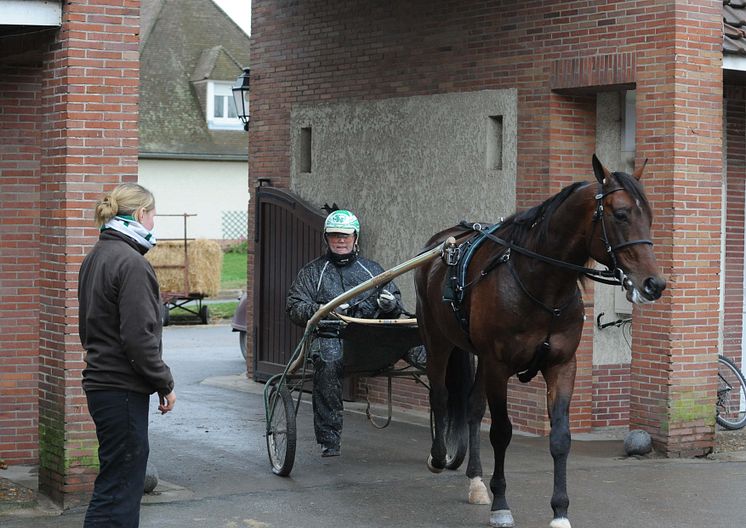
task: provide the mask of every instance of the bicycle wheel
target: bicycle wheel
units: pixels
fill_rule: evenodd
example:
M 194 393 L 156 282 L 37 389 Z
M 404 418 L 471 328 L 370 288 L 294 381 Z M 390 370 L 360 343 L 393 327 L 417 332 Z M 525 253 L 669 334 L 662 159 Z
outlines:
M 290 391 L 284 386 L 278 390 L 276 385 L 271 390 L 269 397 L 270 418 L 267 425 L 266 440 L 268 453 L 273 473 L 279 476 L 288 476 L 293 468 L 296 448 L 296 418 L 294 404 Z
M 735 363 L 730 358 L 718 355 L 718 374 L 717 411 L 717 423 L 726 429 L 734 430 L 743 428 L 746 424 L 746 379 Z

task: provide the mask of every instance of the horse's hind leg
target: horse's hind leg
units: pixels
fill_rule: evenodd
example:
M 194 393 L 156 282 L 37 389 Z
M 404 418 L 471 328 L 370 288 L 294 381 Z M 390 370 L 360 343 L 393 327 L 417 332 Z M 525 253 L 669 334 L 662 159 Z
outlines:
M 448 407 L 448 391 L 446 385 L 446 371 L 450 356 L 453 350 L 451 345 L 431 339 L 427 339 L 425 344 L 428 351 L 427 372 L 430 388 L 429 396 L 433 422 L 433 431 L 431 451 L 427 462 L 428 468 L 434 473 L 440 473 L 445 468 L 447 451 L 445 441 Z
M 567 516 L 569 504 L 566 486 L 567 459 L 570 451 L 571 439 L 569 424 L 569 409 L 572 396 L 575 376 L 575 360 L 569 363 L 549 369 L 543 373 L 547 384 L 547 402 L 551 426 L 550 439 L 550 451 L 554 461 L 554 487 L 551 502 L 554 516 L 549 528 L 572 528 Z
M 470 486 L 468 500 L 469 504 L 490 504 L 491 500 L 486 487 L 482 479 L 483 474 L 480 453 L 480 437 L 481 423 L 484 416 L 486 405 L 486 400 L 484 391 L 483 378 L 478 367 L 476 373 L 474 383 L 468 399 L 468 421 L 469 443 L 469 456 L 466 475 L 470 480 Z
M 507 410 L 507 387 L 508 375 L 500 372 L 500 368 L 494 368 L 493 378 L 490 382 L 484 381 L 492 419 L 490 430 L 490 440 L 493 448 L 495 463 L 494 472 L 489 485 L 493 495 L 490 518 L 490 526 L 498 528 L 508 528 L 514 526 L 513 517 L 506 499 L 506 482 L 504 470 L 505 454 L 512 437 L 512 427 Z

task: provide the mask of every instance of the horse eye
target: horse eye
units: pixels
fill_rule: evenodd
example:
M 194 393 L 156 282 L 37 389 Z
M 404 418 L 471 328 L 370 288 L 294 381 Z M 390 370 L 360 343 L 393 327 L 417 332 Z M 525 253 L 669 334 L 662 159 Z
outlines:
M 622 210 L 615 210 L 613 214 L 614 218 L 619 221 L 626 222 L 628 219 L 628 215 L 626 211 Z

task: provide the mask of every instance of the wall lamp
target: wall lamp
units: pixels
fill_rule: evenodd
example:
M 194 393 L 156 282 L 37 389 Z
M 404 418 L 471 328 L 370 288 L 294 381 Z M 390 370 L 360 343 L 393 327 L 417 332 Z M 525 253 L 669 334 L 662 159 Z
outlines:
M 242 74 L 238 76 L 232 88 L 233 97 L 236 109 L 237 115 L 244 124 L 244 130 L 248 132 L 250 117 L 249 101 L 250 85 L 250 68 L 244 68 Z

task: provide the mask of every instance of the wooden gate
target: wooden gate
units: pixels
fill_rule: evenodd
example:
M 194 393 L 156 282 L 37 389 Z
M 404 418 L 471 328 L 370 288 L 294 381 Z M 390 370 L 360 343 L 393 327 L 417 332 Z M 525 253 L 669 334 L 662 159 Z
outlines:
M 324 252 L 323 235 L 323 224 L 326 217 L 322 210 L 314 208 L 286 190 L 259 185 L 255 192 L 256 210 L 254 285 L 254 376 L 257 381 L 266 381 L 270 376 L 283 370 L 303 334 L 303 328 L 293 324 L 285 313 L 285 302 L 288 289 L 301 267 Z

